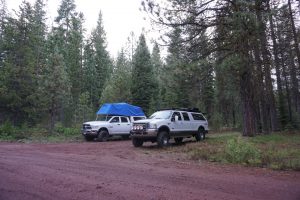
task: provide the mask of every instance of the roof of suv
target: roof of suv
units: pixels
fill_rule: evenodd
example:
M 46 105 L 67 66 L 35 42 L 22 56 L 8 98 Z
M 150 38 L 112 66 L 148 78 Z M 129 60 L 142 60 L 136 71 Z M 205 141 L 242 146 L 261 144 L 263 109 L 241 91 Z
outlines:
M 173 110 L 180 111 L 193 112 L 197 112 L 201 113 L 201 111 L 197 108 L 166 108 L 164 109 L 160 109 L 160 111 L 165 110 Z

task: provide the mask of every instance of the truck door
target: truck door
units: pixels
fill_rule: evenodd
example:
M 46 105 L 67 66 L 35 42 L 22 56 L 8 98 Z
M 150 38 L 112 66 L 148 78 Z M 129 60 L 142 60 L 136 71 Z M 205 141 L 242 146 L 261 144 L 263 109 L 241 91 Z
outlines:
M 130 134 L 131 124 L 128 118 L 129 117 L 120 117 L 121 119 L 120 128 L 120 132 L 118 133 L 125 134 Z
M 120 132 L 121 128 L 120 128 L 121 126 L 119 117 L 113 117 L 110 121 L 109 129 L 109 133 L 111 134 L 115 134 Z
M 193 123 L 192 125 L 191 120 L 189 114 L 186 112 L 182 112 L 183 120 L 182 125 L 184 126 L 182 126 L 184 130 L 184 131 L 186 134 L 190 134 L 191 130 L 192 132 L 194 128 L 193 127 Z
M 181 113 L 176 111 L 177 112 L 173 112 L 171 119 L 171 126 L 170 124 L 171 131 L 170 129 L 171 133 L 169 134 L 176 136 L 181 136 L 182 134 L 183 129 L 182 118 Z M 176 122 L 175 117 L 176 115 L 178 118 L 178 119 Z

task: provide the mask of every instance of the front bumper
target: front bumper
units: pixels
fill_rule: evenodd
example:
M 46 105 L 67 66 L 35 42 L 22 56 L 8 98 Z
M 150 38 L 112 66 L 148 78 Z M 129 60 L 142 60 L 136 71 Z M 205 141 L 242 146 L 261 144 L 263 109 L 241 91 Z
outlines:
M 156 129 L 147 129 L 145 130 L 134 130 L 130 131 L 131 137 L 134 138 L 153 138 L 157 137 L 158 130 Z
M 97 130 L 85 129 L 86 130 L 82 129 L 81 132 L 83 136 L 97 136 L 98 132 Z

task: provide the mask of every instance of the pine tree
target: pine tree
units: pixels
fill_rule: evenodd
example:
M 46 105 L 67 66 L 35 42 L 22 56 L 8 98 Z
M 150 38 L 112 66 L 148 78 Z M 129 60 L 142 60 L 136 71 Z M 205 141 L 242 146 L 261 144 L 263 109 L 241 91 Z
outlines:
M 36 34 L 36 29 L 37 25 L 35 19 L 35 10 L 29 3 L 24 1 L 19 8 L 20 9 L 17 13 L 17 20 L 11 17 L 7 17 L 3 26 L 2 45 L 2 49 L 4 53 L 2 53 L 3 58 L 1 62 L 3 72 L 1 77 L 1 81 L 3 85 L 2 92 L 6 93 L 5 97 L 1 95 L 0 101 L 3 106 L 8 118 L 13 118 L 15 124 L 19 124 L 26 123 L 30 125 L 35 125 L 40 119 L 38 109 L 39 109 L 38 86 L 38 77 L 36 73 L 36 66 L 37 62 L 36 51 L 37 46 L 41 45 L 45 41 L 38 42 Z
M 106 34 L 103 25 L 102 13 L 100 11 L 97 23 L 97 28 L 92 31 L 91 38 L 95 55 L 94 57 L 95 61 L 95 66 L 97 77 L 97 85 L 94 92 L 96 97 L 99 98 L 94 103 L 94 107 L 99 107 L 99 101 L 103 90 L 106 83 L 109 79 L 110 73 L 111 73 L 112 63 L 108 51 L 106 50 L 107 46 L 106 41 Z
M 131 102 L 131 90 L 130 92 L 131 86 L 131 67 L 129 62 L 125 55 L 125 53 L 123 49 L 122 49 L 120 53 L 118 55 L 114 69 L 102 93 L 100 103 L 113 102 Z
M 146 44 L 146 40 L 144 35 L 142 33 L 139 38 L 139 42 L 134 54 L 133 58 L 132 81 L 132 85 L 131 89 L 132 95 L 132 102 L 136 105 L 142 107 L 147 114 L 150 114 L 150 106 L 151 98 L 155 95 L 153 90 L 154 90 L 155 85 L 153 77 L 153 66 L 151 62 L 151 58 L 150 53 Z
M 79 122 L 75 113 L 81 92 L 83 86 L 82 85 L 83 78 L 82 77 L 83 72 L 82 71 L 83 34 L 84 33 L 83 24 L 84 19 L 83 14 L 76 11 L 76 6 L 74 0 L 62 0 L 58 10 L 58 15 L 55 19 L 56 24 L 57 22 L 58 27 L 54 28 L 56 38 L 59 51 L 59 54 L 63 55 L 64 61 L 69 79 L 71 83 L 71 93 L 72 95 L 71 102 L 66 110 L 65 117 L 64 121 L 70 123 L 70 124 Z
M 162 80 L 163 72 L 163 67 L 164 65 L 161 58 L 160 51 L 157 41 L 156 43 L 155 41 L 151 56 L 151 61 L 153 65 L 154 75 L 154 85 L 153 92 L 154 94 L 151 99 L 149 112 L 151 113 L 163 107 L 161 104 L 162 104 L 162 94 L 163 84 L 164 84 Z
M 43 99 L 45 111 L 49 114 L 50 123 L 49 128 L 50 133 L 52 133 L 54 126 L 56 121 L 61 121 L 62 120 L 60 115 L 66 105 L 68 105 L 68 101 L 70 98 L 70 92 L 71 84 L 66 71 L 66 67 L 63 60 L 63 56 L 61 55 L 59 50 L 55 42 L 51 41 L 50 37 L 48 53 L 49 52 L 47 61 L 47 66 L 44 70 L 42 76 L 44 80 L 41 92 L 43 95 Z

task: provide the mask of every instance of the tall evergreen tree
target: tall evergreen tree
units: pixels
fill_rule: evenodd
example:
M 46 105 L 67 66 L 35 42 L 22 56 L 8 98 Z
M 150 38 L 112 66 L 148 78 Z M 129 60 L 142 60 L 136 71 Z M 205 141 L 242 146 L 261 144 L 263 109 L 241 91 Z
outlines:
M 106 85 L 102 93 L 100 103 L 113 102 L 131 102 L 131 90 L 130 92 L 131 86 L 131 68 L 130 63 L 126 57 L 125 54 L 124 50 L 122 49 L 117 58 L 115 67 L 114 68 L 109 80 L 108 80 Z
M 164 83 L 163 84 L 162 78 L 164 71 L 163 73 L 163 69 L 164 63 L 163 65 L 162 59 L 160 53 L 160 49 L 157 42 L 155 42 L 153 48 L 151 56 L 151 61 L 153 65 L 154 77 L 154 85 L 153 92 L 154 94 L 151 99 L 150 106 L 150 111 L 151 113 L 163 107 L 162 102 L 162 91 Z
M 103 25 L 102 13 L 100 11 L 99 14 L 97 24 L 97 28 L 92 31 L 91 38 L 95 55 L 94 57 L 95 61 L 95 66 L 97 77 L 97 85 L 94 92 L 95 96 L 99 99 L 95 99 L 94 105 L 95 107 L 99 107 L 99 102 L 101 95 L 102 92 L 106 83 L 109 79 L 110 73 L 111 73 L 112 63 L 108 51 L 106 50 L 107 46 L 106 41 L 106 34 Z
M 151 62 L 151 56 L 147 46 L 145 37 L 142 33 L 139 38 L 139 42 L 134 55 L 133 58 L 132 81 L 132 85 L 131 89 L 132 95 L 132 100 L 133 104 L 137 105 L 143 108 L 146 113 L 149 114 L 150 105 L 151 99 L 154 94 L 154 89 L 155 85 L 153 77 L 153 66 Z
M 58 10 L 58 15 L 55 19 L 56 24 L 57 22 L 58 27 L 54 29 L 57 42 L 58 48 L 60 50 L 60 54 L 63 55 L 67 73 L 69 77 L 71 84 L 71 95 L 72 93 L 71 103 L 67 109 L 66 107 L 65 120 L 67 122 L 73 122 L 77 123 L 77 117 L 75 113 L 81 92 L 82 86 L 82 69 L 83 35 L 84 31 L 83 26 L 83 14 L 76 11 L 76 6 L 74 0 L 62 0 Z

